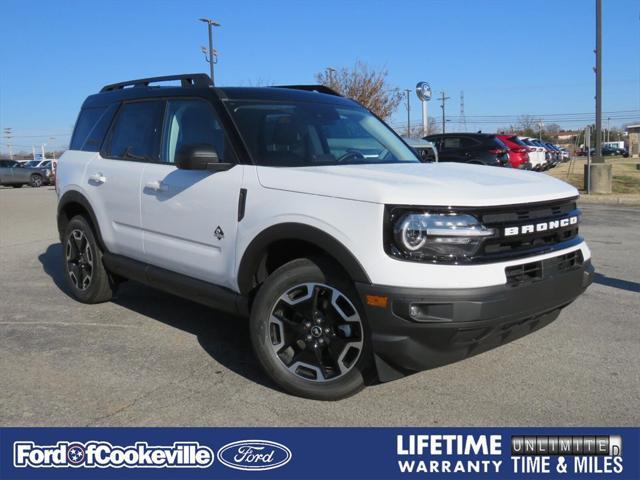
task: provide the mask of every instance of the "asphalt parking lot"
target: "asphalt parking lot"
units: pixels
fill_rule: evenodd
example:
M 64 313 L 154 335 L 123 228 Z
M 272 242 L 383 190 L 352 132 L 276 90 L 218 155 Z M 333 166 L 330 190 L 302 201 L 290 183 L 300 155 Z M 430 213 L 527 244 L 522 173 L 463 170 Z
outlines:
M 372 386 L 350 399 L 329 403 L 299 399 L 280 392 L 263 374 L 251 353 L 246 322 L 131 282 L 124 284 L 112 302 L 91 306 L 77 303 L 66 292 L 55 222 L 56 195 L 51 187 L 18 189 L 0 188 L 0 425 L 75 426 L 156 426 L 160 425 L 221 426 L 361 426 L 418 425 L 422 426 L 507 425 L 531 426 L 538 425 L 638 425 L 640 421 L 640 208 L 584 205 L 583 233 L 591 245 L 598 274 L 594 285 L 550 326 L 505 346 L 464 361 L 385 384 Z

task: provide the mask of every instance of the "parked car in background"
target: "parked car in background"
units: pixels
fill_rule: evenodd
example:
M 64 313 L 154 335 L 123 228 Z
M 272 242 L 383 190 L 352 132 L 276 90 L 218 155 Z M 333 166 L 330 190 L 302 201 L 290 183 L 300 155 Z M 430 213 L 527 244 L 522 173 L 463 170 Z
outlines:
M 570 155 L 568 150 L 565 148 L 560 148 L 563 162 L 564 161 L 566 161 L 570 159 Z
M 435 144 L 429 141 L 421 139 L 414 139 L 403 137 L 403 140 L 414 150 L 415 150 L 421 160 L 425 163 L 434 162 L 438 162 L 438 153 Z
M 452 162 L 476 164 L 503 167 L 510 167 L 507 147 L 495 134 L 475 133 L 450 133 L 448 134 L 437 134 L 424 137 L 424 139 L 434 143 L 438 153 L 439 162 Z
M 532 167 L 528 153 L 528 147 L 514 135 L 497 135 L 498 138 L 507 146 L 508 150 L 509 162 L 513 168 L 517 168 L 530 170 Z
M 551 166 L 554 167 L 561 162 L 562 158 L 561 152 L 559 148 L 550 142 L 542 142 L 547 149 L 551 157 Z
M 25 166 L 32 167 L 37 167 L 46 168 L 50 167 L 51 163 L 51 160 L 43 159 L 45 160 L 39 159 L 35 159 L 37 160 L 32 160 L 26 161 Z
M 545 149 L 535 143 L 534 144 L 535 139 L 528 137 L 516 137 L 520 140 L 526 145 L 527 145 L 529 158 L 532 165 L 532 169 L 536 171 L 542 171 L 548 169 L 549 165 L 546 158 Z
M 25 166 L 14 160 L 0 160 L 0 185 L 8 185 L 19 188 L 26 184 L 28 184 L 33 187 L 39 187 L 48 182 L 47 171 L 43 168 Z
M 626 158 L 630 155 L 629 154 L 628 151 L 624 148 L 622 148 L 610 145 L 606 145 L 602 147 L 602 155 L 605 156 L 622 156 Z
M 54 172 L 53 161 L 46 159 L 44 160 L 30 160 L 22 165 L 29 168 L 36 168 L 45 169 L 45 179 L 44 183 L 49 185 L 53 184 L 55 179 Z

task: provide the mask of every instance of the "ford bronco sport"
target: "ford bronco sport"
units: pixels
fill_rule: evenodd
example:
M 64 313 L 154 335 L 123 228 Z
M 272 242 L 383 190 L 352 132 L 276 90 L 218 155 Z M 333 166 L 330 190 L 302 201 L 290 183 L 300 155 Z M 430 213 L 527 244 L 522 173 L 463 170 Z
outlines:
M 257 358 L 268 375 L 287 392 L 326 401 L 351 395 L 372 380 L 388 381 L 413 372 L 459 360 L 520 337 L 550 323 L 592 282 L 591 252 L 578 233 L 577 191 L 566 183 L 539 173 L 456 163 L 421 163 L 414 152 L 385 123 L 354 101 L 321 86 L 242 88 L 213 87 L 207 75 L 196 74 L 144 79 L 110 85 L 84 100 L 68 151 L 60 158 L 57 178 L 59 230 L 69 288 L 81 303 L 108 302 L 120 282 L 129 279 L 250 319 L 250 336 Z M 180 86 L 157 86 L 165 80 L 180 81 Z

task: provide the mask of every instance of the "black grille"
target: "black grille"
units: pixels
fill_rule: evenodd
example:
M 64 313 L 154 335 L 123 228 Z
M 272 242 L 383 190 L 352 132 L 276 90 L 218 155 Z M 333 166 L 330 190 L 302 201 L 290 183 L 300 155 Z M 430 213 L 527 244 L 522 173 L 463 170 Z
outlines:
M 580 212 L 577 208 L 575 200 L 552 202 L 537 205 L 504 207 L 500 210 L 496 209 L 491 211 L 479 212 L 479 218 L 484 225 L 497 230 L 498 236 L 489 238 L 483 243 L 476 256 L 484 261 L 488 261 L 539 254 L 570 246 L 578 241 L 578 225 L 574 224 L 551 230 L 509 236 L 505 236 L 505 228 L 565 219 L 574 216 L 579 216 Z
M 577 250 L 566 254 L 541 261 L 531 262 L 525 264 L 506 267 L 505 272 L 508 284 L 514 286 L 543 279 L 559 273 L 565 272 L 582 266 L 584 260 L 581 250 Z

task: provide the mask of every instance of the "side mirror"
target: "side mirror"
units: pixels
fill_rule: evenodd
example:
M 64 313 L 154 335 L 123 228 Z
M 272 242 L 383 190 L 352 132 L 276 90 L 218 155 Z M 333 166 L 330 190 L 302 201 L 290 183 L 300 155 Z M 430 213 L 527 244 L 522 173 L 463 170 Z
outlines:
M 216 150 L 211 144 L 195 144 L 193 145 L 184 145 L 180 147 L 176 153 L 175 160 L 175 164 L 179 169 L 192 170 L 215 170 L 217 166 L 221 164 Z

